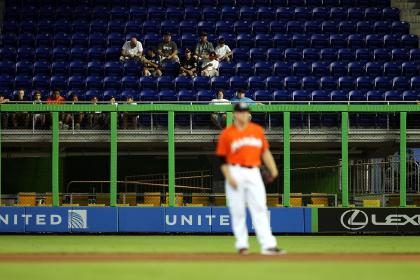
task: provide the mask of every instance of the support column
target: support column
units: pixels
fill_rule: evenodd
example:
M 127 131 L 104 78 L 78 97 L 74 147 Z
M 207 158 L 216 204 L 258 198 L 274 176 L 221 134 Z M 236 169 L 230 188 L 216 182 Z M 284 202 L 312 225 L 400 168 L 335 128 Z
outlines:
M 110 112 L 110 206 L 115 207 L 117 203 L 117 147 L 117 112 Z
M 284 176 L 283 185 L 283 205 L 287 207 L 291 206 L 290 205 L 290 112 L 284 112 L 283 115 L 283 171 Z
M 171 207 L 175 207 L 175 159 L 174 126 L 174 111 L 169 111 L 168 114 L 168 183 L 169 201 L 168 205 Z
M 400 183 L 400 207 L 406 207 L 406 175 L 407 177 L 406 170 L 407 153 L 406 138 L 406 130 L 407 116 L 407 112 L 401 112 L 400 115 Z
M 2 204 L 2 184 L 1 186 L 2 180 L 2 164 L 1 166 L 2 160 L 2 136 L 2 124 L 3 126 L 2 118 L 2 114 L 0 111 L 0 207 Z
M 52 200 L 53 206 L 59 206 L 59 112 L 52 112 Z
M 342 207 L 348 207 L 349 205 L 349 200 L 348 177 L 348 112 L 342 112 L 341 115 L 341 153 L 342 157 L 341 172 L 342 199 Z
M 228 126 L 232 124 L 233 120 L 232 116 L 232 112 L 226 112 L 226 125 Z

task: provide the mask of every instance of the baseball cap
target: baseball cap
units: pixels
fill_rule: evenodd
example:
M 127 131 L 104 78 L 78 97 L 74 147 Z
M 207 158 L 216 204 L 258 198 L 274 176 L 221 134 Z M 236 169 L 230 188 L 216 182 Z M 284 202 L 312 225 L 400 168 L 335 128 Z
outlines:
M 249 111 L 249 106 L 245 103 L 242 102 L 235 104 L 234 109 L 235 112 L 245 112 Z
M 205 32 L 201 32 L 200 34 L 200 38 L 201 37 L 207 36 L 207 33 Z
M 171 36 L 171 33 L 169 31 L 165 31 L 167 32 L 164 32 L 164 36 Z

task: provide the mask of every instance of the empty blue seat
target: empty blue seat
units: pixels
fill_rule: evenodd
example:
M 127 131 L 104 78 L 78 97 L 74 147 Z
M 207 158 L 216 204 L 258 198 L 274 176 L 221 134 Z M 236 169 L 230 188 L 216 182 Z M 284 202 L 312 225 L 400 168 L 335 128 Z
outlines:
M 178 101 L 178 97 L 175 91 L 173 90 L 163 90 L 158 93 L 159 99 L 161 101 Z
M 347 46 L 347 35 L 343 34 L 331 34 L 329 38 L 329 43 L 332 48 L 346 48 Z
M 356 79 L 356 89 L 361 90 L 371 90 L 373 87 L 373 78 L 372 78 L 368 76 L 361 76 Z
M 386 7 L 382 9 L 382 15 L 383 19 L 388 20 L 399 20 L 400 16 L 400 11 L 398 8 L 392 7 Z
M 179 90 L 189 90 L 193 88 L 193 79 L 190 77 L 183 76 L 179 76 L 174 79 L 174 84 L 176 89 Z
M 193 80 L 194 89 L 199 90 L 209 90 L 211 88 L 210 79 L 209 77 L 202 77 L 198 76 L 200 77 L 195 77 Z
M 266 49 L 262 48 L 251 48 L 249 52 L 249 58 L 253 61 L 262 61 L 266 60 Z
M 362 62 L 350 62 L 348 65 L 348 74 L 351 76 L 362 76 L 364 73 L 365 72 L 364 69 L 365 64 Z
M 273 71 L 273 67 L 272 63 L 268 62 L 263 62 L 259 61 L 261 62 L 256 62 L 254 66 L 254 74 L 256 75 L 260 75 L 267 76 L 271 75 Z
M 354 21 L 349 21 L 343 20 L 345 21 L 340 21 L 339 26 L 339 32 L 342 34 L 353 34 L 357 32 L 357 26 Z
M 282 20 L 276 21 L 275 20 L 270 22 L 270 33 L 275 34 L 286 33 L 287 31 L 287 21 L 280 21 Z
M 55 75 L 67 75 L 68 67 L 68 63 L 64 61 L 56 61 L 51 64 L 51 73 Z
M 345 101 L 349 100 L 348 91 L 344 90 L 334 90 L 332 91 L 331 92 L 331 101 Z
M 400 42 L 401 38 L 399 35 L 395 34 L 388 34 L 383 37 L 384 45 L 385 48 L 395 48 L 400 46 Z
M 255 37 L 254 43 L 255 47 L 260 48 L 269 48 L 273 47 L 273 38 L 268 34 L 257 34 Z
M 316 91 L 312 91 L 311 96 L 311 100 L 314 101 L 330 101 L 331 99 L 329 92 L 330 91 L 324 90 L 314 90 Z
M 275 75 L 284 76 L 291 75 L 292 73 L 292 64 L 294 64 L 290 61 L 291 62 L 276 62 L 273 66 L 273 72 Z
M 46 61 L 36 61 L 33 65 L 33 73 L 38 75 L 41 74 L 45 75 L 50 73 L 50 63 Z
M 77 60 L 84 61 L 88 59 L 88 56 L 87 49 L 82 47 L 73 47 L 75 48 L 71 48 L 70 53 L 70 60 Z
M 125 32 L 126 28 L 126 22 L 123 20 L 119 19 L 115 19 L 108 22 L 108 32 L 111 33 L 115 32 L 117 33 L 121 33 Z
M 219 75 L 224 76 L 231 76 L 235 74 L 236 68 L 236 64 L 232 62 L 221 62 L 219 65 Z
M 402 71 L 402 75 L 407 76 L 417 76 L 419 73 L 419 64 L 416 62 L 403 62 L 401 66 Z
M 292 96 L 290 91 L 286 90 L 277 90 L 273 92 L 273 96 L 275 101 L 290 101 L 292 100 Z
M 235 21 L 239 19 L 239 10 L 237 7 L 231 6 L 225 6 L 221 9 L 221 13 L 220 15 L 222 20 L 224 20 Z
M 420 90 L 420 77 L 418 76 L 414 76 L 416 77 L 412 77 L 410 81 L 412 91 L 413 90 Z
M 211 88 L 214 90 L 221 89 L 228 89 L 230 85 L 229 78 L 225 76 L 215 76 L 217 77 L 212 77 L 210 81 L 211 84 Z
M 384 43 L 383 36 L 378 34 L 369 34 L 368 36 L 367 34 L 365 41 L 366 47 L 371 48 L 380 48 L 384 47 Z
M 258 9 L 255 7 L 241 7 L 239 11 L 239 15 L 240 19 L 245 20 L 254 21 L 252 20 L 257 20 L 257 13 Z
M 401 101 L 403 98 L 401 91 L 395 90 L 389 90 L 384 93 L 384 99 L 387 101 Z
M 65 90 L 67 87 L 67 80 L 65 76 L 63 75 L 52 75 L 50 79 L 50 88 L 53 89 Z
M 210 90 L 199 90 L 197 93 L 197 100 L 200 101 L 211 101 L 214 97 L 214 93 Z
M 304 32 L 304 25 L 299 21 L 293 20 L 295 21 L 288 21 L 287 24 L 287 33 L 292 34 L 303 34 Z
M 341 62 L 332 62 L 330 65 L 330 73 L 335 76 L 342 76 L 347 75 L 348 71 L 347 70 L 347 63 Z
M 70 75 L 86 75 L 87 66 L 85 62 L 79 61 L 74 61 L 70 62 L 68 70 Z
M 81 76 L 70 76 L 68 79 L 68 89 L 71 90 L 83 90 L 85 87 L 85 79 Z
M 410 26 L 408 22 L 398 21 L 394 21 L 391 26 L 392 33 L 399 34 L 408 34 L 410 29 Z
M 247 82 L 248 84 L 248 88 L 252 90 L 258 90 L 265 89 L 266 85 L 265 78 L 262 76 L 252 76 L 250 77 L 249 77 Z
M 348 36 L 348 41 L 347 39 L 348 45 L 348 47 L 353 48 L 363 48 L 365 45 L 365 38 L 363 35 L 359 34 L 352 34 Z
M 180 90 L 178 93 L 178 100 L 181 101 L 195 101 L 196 99 L 196 91 L 192 90 Z
M 413 34 L 408 35 L 408 34 L 406 35 L 402 35 L 401 40 L 401 46 L 403 46 L 406 48 L 418 48 L 419 46 L 419 39 L 417 35 L 411 35 Z
M 204 7 L 202 11 L 202 16 L 204 20 L 211 21 L 216 21 L 220 19 L 221 11 L 219 8 L 220 7 L 211 6 L 213 7 Z
M 236 45 L 237 47 L 241 47 L 250 48 L 254 46 L 253 38 L 251 34 L 239 34 L 236 39 Z
M 139 88 L 139 82 L 137 78 L 133 76 L 124 76 L 121 80 L 122 89 L 129 89 L 138 90 Z
M 349 100 L 352 101 L 366 101 L 366 95 L 364 91 L 358 90 L 353 90 L 349 92 Z
M 395 61 L 405 61 L 409 60 L 409 53 L 408 49 L 402 48 L 396 48 L 391 51 L 392 60 Z
M 350 76 L 342 76 L 344 77 L 339 77 L 338 82 L 338 88 L 344 90 L 349 90 L 354 89 L 354 78 Z
M 147 15 L 149 20 L 161 20 L 165 18 L 165 9 L 162 7 L 154 6 L 152 6 L 147 9 Z
M 144 76 L 146 77 L 141 77 L 139 80 L 140 87 L 142 90 L 149 89 L 156 90 L 157 88 L 157 78 L 152 76 Z
M 296 90 L 301 88 L 301 80 L 299 77 L 295 76 L 288 76 L 284 78 L 284 88 L 288 90 Z
M 384 74 L 388 76 L 398 76 L 401 74 L 401 70 L 400 66 L 401 66 L 399 63 L 395 62 L 387 62 L 385 63 L 384 64 Z
M 311 101 L 311 92 L 306 90 L 296 90 L 292 92 L 292 96 L 294 101 Z
M 157 86 L 158 90 L 162 90 L 171 89 L 169 90 L 173 89 L 174 86 L 172 77 L 168 76 L 162 76 L 157 78 Z
M 88 49 L 88 56 L 90 60 L 97 61 L 104 61 L 105 59 L 105 50 L 102 48 L 97 47 L 93 47 Z
M 40 90 L 49 88 L 49 79 L 47 75 L 43 74 L 37 74 L 39 75 L 35 75 L 32 79 L 32 88 Z
M 322 21 L 320 20 L 313 20 L 309 21 L 305 21 L 304 23 L 304 27 L 305 33 L 310 34 L 318 34 L 322 33 Z
M 284 34 L 275 34 L 273 38 L 274 46 L 274 47 L 279 48 L 288 48 L 292 46 L 292 35 Z
M 381 62 L 367 62 L 365 66 L 365 71 L 366 75 L 368 75 L 374 77 L 382 75 L 383 71 L 383 63 Z
M 247 77 L 241 76 L 231 76 L 229 80 L 230 84 L 230 88 L 234 90 L 246 89 L 248 84 L 247 81 Z
M 374 27 L 374 26 L 370 20 L 365 20 L 367 21 L 358 21 L 357 24 L 357 33 L 362 34 L 366 34 L 373 33 Z
M 402 95 L 403 95 L 403 100 L 406 101 L 418 101 L 419 99 L 419 92 L 414 90 L 410 90 L 408 91 L 404 91 Z
M 294 19 L 299 20 L 308 20 L 312 18 L 312 9 L 307 7 L 296 7 L 294 11 Z M 294 0 L 289 0 L 289 2 L 292 1 Z
M 319 60 L 320 56 L 319 50 L 314 48 L 304 48 L 302 52 L 303 60 L 308 61 L 306 62 L 311 62 Z
M 20 60 L 30 60 L 32 61 L 34 59 L 35 55 L 34 49 L 30 47 L 19 47 L 17 50 L 17 59 Z
M 338 50 L 337 55 L 338 60 L 345 62 L 355 61 L 355 53 L 352 49 L 348 48 L 343 48 Z
M 385 99 L 384 96 L 384 92 L 379 90 L 371 90 L 366 93 L 367 100 L 370 101 L 381 101 Z
M 317 77 L 311 76 L 307 76 L 302 78 L 302 89 L 309 90 L 311 91 L 319 89 L 319 81 Z
M 283 79 L 277 76 L 270 76 L 265 79 L 266 87 L 268 89 L 274 90 L 277 89 L 282 89 L 283 87 Z
M 108 76 L 103 79 L 103 88 L 106 89 L 121 89 L 121 78 L 113 76 Z
M 392 88 L 395 90 L 409 90 L 411 86 L 410 83 L 410 78 L 403 76 L 399 76 L 401 77 L 397 77 L 393 78 L 392 83 Z
M 348 9 L 348 19 L 353 20 L 360 20 L 364 19 L 364 14 L 365 10 L 363 8 L 359 7 L 352 7 Z
M 254 98 L 252 98 L 256 101 L 272 101 L 273 99 L 273 95 L 271 91 L 269 90 L 256 90 L 254 93 Z
M 292 37 L 292 46 L 295 48 L 302 48 L 309 47 L 310 45 L 310 38 L 308 35 L 304 34 L 294 34 Z
M 283 50 L 278 48 L 269 48 L 266 52 L 267 56 L 267 60 L 273 62 L 280 60 L 283 60 L 284 57 Z M 419 58 L 420 60 L 420 55 Z
M 262 5 L 256 5 L 257 8 L 258 6 L 257 14 L 257 18 L 260 20 L 275 20 L 276 18 L 275 11 L 273 7 L 269 7 Z
M 320 88 L 323 90 L 336 90 L 337 88 L 337 80 L 335 77 L 331 76 L 325 76 L 320 78 Z
M 103 62 L 97 61 L 92 61 L 87 64 L 87 71 L 88 75 L 94 75 L 103 76 L 104 74 L 104 66 Z
M 356 49 L 355 53 L 355 57 L 357 61 L 365 62 L 373 60 L 373 54 L 371 50 L 372 49 L 366 48 L 358 48 L 360 49 Z
M 391 78 L 384 76 L 379 76 L 374 79 L 374 88 L 377 90 L 387 90 L 391 89 Z
M 198 22 L 197 27 L 198 34 L 199 33 L 203 32 L 210 33 L 214 33 L 215 29 L 215 25 L 214 21 L 209 20 L 206 20 Z
M 140 101 L 147 102 L 149 102 L 158 101 L 159 99 L 158 93 L 154 90 L 150 89 L 145 89 L 140 92 Z
M 322 33 L 328 34 L 332 34 L 339 33 L 339 25 L 337 21 L 331 20 L 326 20 L 328 21 L 324 21 L 321 23 L 322 29 Z
M 215 25 L 215 31 L 217 34 L 224 33 L 232 33 L 234 32 L 233 21 L 225 20 L 220 20 L 222 21 L 217 21 Z
M 292 66 L 292 71 L 293 75 L 298 76 L 302 76 L 309 75 L 311 71 L 311 65 L 305 62 L 294 62 Z
M 320 50 L 320 59 L 326 62 L 331 62 L 337 60 L 337 56 L 338 54 L 336 49 L 332 48 L 324 48 Z
M 374 60 L 377 61 L 390 61 L 391 59 L 391 54 L 389 50 L 390 49 L 382 48 L 376 48 L 378 49 L 374 49 L 373 56 L 374 54 Z
M 313 8 L 312 11 L 312 18 L 316 19 L 325 20 L 329 19 L 330 17 L 330 9 L 326 7 L 319 7 L 322 5 L 317 5 L 317 7 Z M 322 2 L 321 0 L 320 2 Z
M 416 49 L 411 49 L 410 52 L 410 61 L 419 61 L 420 59 L 420 49 L 414 48 Z
M 236 74 L 239 75 L 248 75 L 246 76 L 252 75 L 254 71 L 253 67 L 253 63 L 249 62 L 238 62 L 236 65 Z
M 36 46 L 39 47 L 51 47 L 53 42 L 53 37 L 51 34 L 47 33 L 38 33 L 35 39 L 36 41 Z
M 93 98 L 97 98 L 98 100 L 102 100 L 103 96 L 103 92 L 101 90 L 95 89 L 90 89 L 92 90 L 87 90 L 84 94 L 84 99 L 88 101 L 88 100 L 92 100 Z M 69 99 L 73 92 L 76 92 L 79 97 L 79 99 L 82 98 L 83 91 L 79 91 L 77 90 L 75 91 L 73 90 L 68 92 L 70 93 L 69 97 Z
M 86 89 L 102 89 L 103 81 L 101 76 L 87 76 L 85 80 L 85 83 Z M 118 97 L 114 95 L 114 97 L 115 97 L 117 98 Z M 107 90 L 106 88 L 105 90 Z
M 374 33 L 379 34 L 389 34 L 392 32 L 391 29 L 391 23 L 388 21 L 385 20 L 381 21 L 376 21 L 374 24 Z

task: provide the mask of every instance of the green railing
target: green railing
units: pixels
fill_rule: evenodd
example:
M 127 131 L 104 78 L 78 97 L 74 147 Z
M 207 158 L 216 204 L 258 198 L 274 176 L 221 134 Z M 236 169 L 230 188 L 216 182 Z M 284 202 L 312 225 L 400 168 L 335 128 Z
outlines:
M 189 104 L 140 104 L 136 106 L 130 105 L 120 105 L 116 106 L 109 104 L 90 105 L 80 104 L 70 104 L 66 105 L 50 104 L 0 104 L 0 112 L 38 112 L 52 112 L 52 186 L 53 206 L 59 206 L 59 112 L 89 112 L 96 111 L 109 112 L 111 117 L 110 128 L 110 206 L 116 206 L 117 200 L 117 112 L 168 112 L 168 175 L 169 206 L 175 206 L 175 132 L 174 125 L 176 112 L 215 112 L 215 105 Z M 342 195 L 342 207 L 349 207 L 348 178 L 348 132 L 349 128 L 348 119 L 349 112 L 376 112 L 389 113 L 400 112 L 400 207 L 406 207 L 406 132 L 407 112 L 420 112 L 420 106 L 408 104 L 395 104 L 385 105 L 365 104 L 361 105 L 335 104 L 328 104 L 284 104 L 256 105 L 251 107 L 251 112 L 283 112 L 283 117 L 283 171 L 284 176 L 283 187 L 284 206 L 290 206 L 290 112 L 334 112 L 341 113 L 341 121 L 342 171 L 341 177 Z M 217 111 L 226 111 L 228 124 L 232 122 L 232 105 L 217 105 Z M 1 158 L 1 130 L 0 132 L 0 160 Z M 1 161 L 0 163 L 0 179 L 1 175 Z M 0 196 L 1 194 L 1 182 L 0 184 Z

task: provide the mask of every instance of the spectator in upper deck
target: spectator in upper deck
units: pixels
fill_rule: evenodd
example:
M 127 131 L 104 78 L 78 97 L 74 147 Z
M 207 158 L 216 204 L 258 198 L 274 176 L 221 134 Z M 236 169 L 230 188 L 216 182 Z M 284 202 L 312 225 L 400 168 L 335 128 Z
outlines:
M 137 129 L 138 125 L 139 114 L 136 112 L 124 112 L 122 115 L 123 123 L 123 127 L 124 129 L 128 129 L 128 126 L 130 120 L 132 124 L 134 129 Z M 126 104 L 135 105 L 137 105 L 132 96 L 127 96 L 126 100 Z
M 217 59 L 216 60 L 217 56 L 215 52 L 211 52 L 208 59 L 204 60 L 201 68 L 201 75 L 203 76 L 212 77 L 220 75 L 218 70 L 219 68 L 219 63 Z
M 65 103 L 65 98 L 62 96 L 61 95 L 60 90 L 56 89 L 53 89 L 52 93 L 47 99 L 47 104 L 61 104 Z M 59 115 L 59 125 L 61 129 L 68 129 L 68 125 L 67 124 L 63 124 L 63 121 L 65 117 L 65 112 L 61 112 Z M 51 118 L 52 120 L 52 117 Z
M 134 37 L 127 41 L 125 42 L 122 48 L 121 56 L 120 57 L 120 61 L 124 62 L 124 61 L 132 59 L 137 60 L 141 60 L 141 59 L 143 52 L 143 47 L 140 41 L 139 41 Z
M 12 125 L 15 129 L 19 127 L 28 128 L 29 124 L 29 113 L 27 112 L 16 112 L 12 114 Z M 15 96 L 13 101 L 22 102 L 28 101 L 28 99 L 23 88 L 19 88 L 21 89 L 18 89 L 17 95 Z
M 229 46 L 225 44 L 225 42 L 224 38 L 220 38 L 218 41 L 218 45 L 216 47 L 215 52 L 217 56 L 218 61 L 229 61 L 233 58 L 233 54 Z
M 208 41 L 207 34 L 208 33 L 203 32 L 200 34 L 200 38 L 198 43 L 196 46 L 195 50 L 195 54 L 200 61 L 203 59 L 207 59 L 209 54 L 212 52 L 214 52 L 214 48 L 212 43 Z
M 193 77 L 196 76 L 197 76 L 197 59 L 193 56 L 191 50 L 187 48 L 186 47 L 184 57 L 181 61 L 180 70 L 180 75 Z
M 167 60 L 174 62 L 179 63 L 178 51 L 176 43 L 171 40 L 171 34 L 168 32 L 166 32 L 163 37 L 163 41 L 159 44 L 157 52 L 161 58 L 161 62 L 163 63 Z
M 46 115 L 43 113 L 34 113 L 33 116 L 33 125 L 34 129 L 36 127 L 43 128 L 45 127 L 46 119 Z M 36 90 L 33 94 L 33 104 L 42 104 L 42 96 L 40 91 Z
M 245 95 L 245 91 L 243 90 L 238 90 L 235 97 L 231 100 L 233 104 L 234 103 L 247 103 L 249 105 L 254 105 L 256 102 L 250 98 L 246 97 Z
M 103 113 L 100 111 L 93 111 L 95 112 L 90 112 L 87 117 L 88 119 L 88 125 L 90 129 L 101 129 L 103 126 Z M 91 100 L 91 105 L 96 106 L 98 101 L 98 97 L 96 96 L 92 96 L 90 102 Z
M 226 126 L 226 121 L 227 117 L 226 112 L 215 112 L 211 114 L 211 119 L 213 123 L 217 128 L 221 129 Z M 212 99 L 210 103 L 210 104 L 215 105 L 226 105 L 230 104 L 230 101 L 224 98 L 224 94 L 223 90 L 219 89 L 216 94 L 216 98 Z
M 142 59 L 144 67 L 143 68 L 143 75 L 146 76 L 161 76 L 162 72 L 160 66 L 160 61 L 159 57 L 154 49 L 149 49 L 146 56 Z

